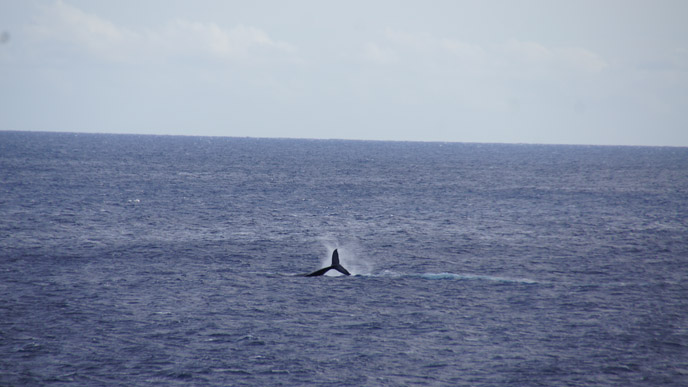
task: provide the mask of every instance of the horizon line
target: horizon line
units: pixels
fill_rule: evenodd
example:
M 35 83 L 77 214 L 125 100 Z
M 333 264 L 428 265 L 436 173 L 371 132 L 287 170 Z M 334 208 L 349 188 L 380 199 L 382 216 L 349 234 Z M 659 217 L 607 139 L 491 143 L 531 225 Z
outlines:
M 0 129 L 0 132 L 29 133 L 79 134 L 94 135 L 120 135 L 143 136 L 174 137 L 191 137 L 241 139 L 255 139 L 292 140 L 323 141 L 381 142 L 441 144 L 465 144 L 488 145 L 524 145 L 547 146 L 570 146 L 593 147 L 643 147 L 666 148 L 688 148 L 688 145 L 659 145 L 637 144 L 580 143 L 557 143 L 535 142 L 517 142 L 463 141 L 441 140 L 406 140 L 384 139 L 341 138 L 315 137 L 255 136 L 227 135 L 192 134 L 148 133 L 121 132 L 109 131 L 104 132 L 86 131 L 41 130 L 26 130 Z

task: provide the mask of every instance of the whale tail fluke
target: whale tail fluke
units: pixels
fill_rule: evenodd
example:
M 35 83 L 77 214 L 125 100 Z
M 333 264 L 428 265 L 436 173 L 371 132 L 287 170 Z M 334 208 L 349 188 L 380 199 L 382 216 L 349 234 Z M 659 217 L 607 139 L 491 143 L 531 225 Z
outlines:
M 335 265 L 337 266 L 332 266 L 332 268 L 338 271 L 343 274 L 348 276 L 351 275 L 344 267 L 340 265 Z
M 332 269 L 336 270 L 345 275 L 352 275 L 339 263 L 339 257 L 337 249 L 334 249 L 332 256 L 332 261 L 331 266 L 318 270 L 305 276 L 319 276 L 323 275 L 327 272 Z

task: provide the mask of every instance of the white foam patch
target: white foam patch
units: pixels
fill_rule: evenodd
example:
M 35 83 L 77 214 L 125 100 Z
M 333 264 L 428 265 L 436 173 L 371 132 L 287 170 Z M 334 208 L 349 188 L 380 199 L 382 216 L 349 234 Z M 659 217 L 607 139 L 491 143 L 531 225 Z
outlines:
M 531 279 L 523 278 L 514 278 L 472 274 L 459 274 L 446 272 L 434 273 L 411 273 L 405 274 L 386 270 L 378 274 L 373 276 L 377 277 L 398 278 L 419 278 L 417 277 L 430 280 L 479 280 L 497 282 L 522 283 L 525 284 L 535 284 L 540 282 Z
M 506 282 L 519 283 L 534 284 L 538 282 L 530 279 L 522 278 L 513 278 L 493 276 L 486 275 L 464 274 L 459 274 L 443 272 L 441 273 L 426 273 L 419 275 L 423 278 L 430 279 L 446 279 L 469 280 L 484 280 L 498 282 Z

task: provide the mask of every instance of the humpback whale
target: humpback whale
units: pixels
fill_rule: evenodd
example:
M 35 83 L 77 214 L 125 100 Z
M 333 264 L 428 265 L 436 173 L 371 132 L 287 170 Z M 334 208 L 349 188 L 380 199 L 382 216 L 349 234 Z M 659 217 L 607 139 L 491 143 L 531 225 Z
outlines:
M 339 262 L 339 257 L 337 249 L 335 249 L 332 254 L 332 262 L 331 266 L 323 268 L 312 273 L 304 275 L 307 276 L 322 276 L 327 272 L 332 269 L 336 270 L 345 275 L 351 275 Z

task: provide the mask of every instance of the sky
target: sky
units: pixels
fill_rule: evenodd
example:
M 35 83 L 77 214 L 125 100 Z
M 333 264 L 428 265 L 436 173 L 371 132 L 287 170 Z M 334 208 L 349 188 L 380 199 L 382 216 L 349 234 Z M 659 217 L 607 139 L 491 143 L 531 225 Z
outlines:
M 688 146 L 688 1 L 646 0 L 443 1 L 365 0 L 330 1 L 126 0 L 112 1 L 88 0 L 0 0 L 0 130 L 19 130 L 190 135 L 504 143 Z

